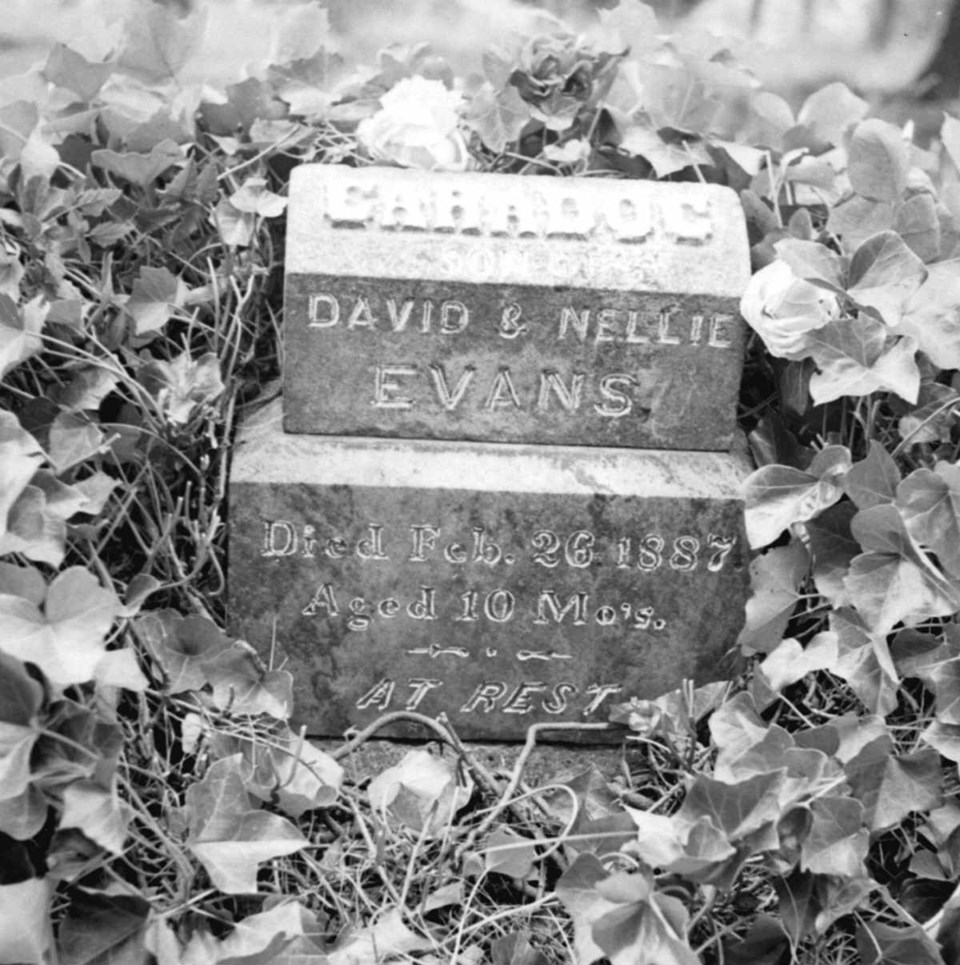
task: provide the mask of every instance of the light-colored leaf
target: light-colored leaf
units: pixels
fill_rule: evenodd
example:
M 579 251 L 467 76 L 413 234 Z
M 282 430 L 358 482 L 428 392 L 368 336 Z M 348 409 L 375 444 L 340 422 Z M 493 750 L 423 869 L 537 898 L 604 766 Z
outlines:
M 933 469 L 918 468 L 899 484 L 896 500 L 908 532 L 920 545 L 934 552 L 947 572 L 955 577 L 960 577 L 960 467 L 944 461 L 938 461 Z
M 819 634 L 805 647 L 795 638 L 784 639 L 759 665 L 760 670 L 773 690 L 778 692 L 800 680 L 809 673 L 829 668 L 836 663 L 837 655 L 837 642 L 834 634 L 824 632 Z
M 229 196 L 229 201 L 238 211 L 257 215 L 261 217 L 278 217 L 285 211 L 287 203 L 286 199 L 268 190 L 266 179 L 261 177 L 249 177 L 239 189 Z
M 774 541 L 786 529 L 795 523 L 810 520 L 843 496 L 842 479 L 852 464 L 849 451 L 843 446 L 829 446 L 819 453 L 806 471 L 783 465 L 764 466 L 752 473 L 744 485 L 746 505 L 745 516 L 747 534 L 751 547 L 760 548 Z
M 215 965 L 219 963 L 234 963 L 238 965 L 270 965 L 297 939 L 304 938 L 311 924 L 312 915 L 297 901 L 285 901 L 257 914 L 247 916 L 235 924 L 232 931 L 222 940 L 217 940 L 208 933 L 196 931 L 180 954 L 178 965 Z M 313 946 L 317 955 L 316 965 L 322 965 L 326 960 L 320 956 L 320 948 Z
M 163 82 L 175 79 L 202 43 L 204 32 L 202 10 L 182 20 L 171 6 L 140 2 L 137 12 L 125 20 L 125 35 L 118 67 L 131 74 L 145 78 L 149 82 Z
M 55 418 L 50 427 L 48 449 L 50 461 L 57 472 L 60 473 L 88 459 L 99 452 L 103 444 L 103 433 L 97 425 L 89 420 L 73 413 L 61 412 Z
M 486 870 L 516 878 L 526 878 L 532 870 L 537 857 L 536 847 L 530 840 L 507 827 L 497 827 L 485 839 L 482 852 Z
M 53 45 L 43 69 L 43 76 L 49 81 L 57 86 L 73 91 L 85 101 L 91 101 L 113 71 L 113 65 L 108 63 L 91 63 L 79 53 L 62 43 Z
M 148 362 L 140 369 L 139 376 L 140 381 L 155 400 L 158 408 L 168 422 L 174 425 L 184 425 L 191 419 L 198 407 L 209 404 L 223 392 L 224 386 L 220 374 L 220 362 L 213 353 L 206 353 L 196 360 L 192 360 L 188 351 L 168 361 L 159 359 Z
M 517 140 L 532 115 L 530 107 L 520 96 L 519 91 L 511 84 L 497 91 L 488 81 L 471 98 L 465 120 L 490 150 L 500 153 Z
M 59 827 L 64 828 L 78 828 L 91 840 L 106 850 L 117 855 L 123 854 L 131 808 L 119 800 L 116 787 L 105 788 L 92 780 L 71 781 L 63 790 L 63 807 Z
M 0 293 L 0 378 L 22 362 L 38 353 L 42 346 L 42 332 L 48 310 L 47 306 L 38 297 L 20 309 L 8 294 Z
M 921 926 L 916 924 L 905 927 L 894 927 L 878 921 L 861 922 L 857 926 L 857 946 L 861 965 L 946 965 L 935 942 L 926 934 Z
M 0 962 L 16 965 L 45 965 L 49 962 L 53 944 L 52 919 L 50 912 L 52 885 L 48 879 L 32 878 L 17 883 L 0 885 Z
M 859 509 L 894 502 L 897 497 L 897 488 L 901 478 L 900 472 L 894 460 L 883 445 L 875 440 L 871 440 L 867 457 L 853 465 L 845 476 L 845 488 L 847 493 Z
M 87 682 L 94 678 L 98 664 L 104 654 L 107 634 L 120 609 L 120 602 L 112 591 L 102 587 L 93 575 L 81 567 L 72 567 L 57 575 L 47 588 L 43 613 L 34 602 L 14 595 L 0 594 L 0 649 L 20 660 L 35 663 L 56 686 Z
M 899 328 L 902 332 L 915 338 L 919 347 L 938 367 L 948 369 L 960 368 L 960 258 L 928 265 L 926 280 L 905 305 Z
M 832 633 L 836 638 L 836 662 L 826 667 L 847 682 L 869 712 L 882 717 L 894 712 L 898 704 L 899 677 L 884 636 L 868 630 L 852 610 L 844 608 L 830 613 L 830 625 Z
M 41 448 L 31 434 L 22 429 L 16 416 L 9 412 L 0 409 L 0 537 L 7 529 L 9 512 L 43 461 L 44 457 Z
M 244 785 L 241 755 L 237 754 L 215 762 L 201 781 L 190 786 L 186 793 L 186 812 L 190 828 L 187 846 L 205 867 L 215 887 L 228 894 L 256 893 L 257 889 L 256 877 L 258 864 L 271 858 L 294 853 L 308 843 L 299 830 L 285 818 L 250 808 L 250 800 Z
M 920 372 L 915 359 L 916 344 L 911 337 L 901 338 L 887 349 L 888 332 L 882 322 L 862 313 L 859 317 L 838 319 L 809 334 L 810 352 L 819 370 L 810 379 L 810 394 L 816 404 L 824 404 L 844 396 L 863 396 L 879 391 L 893 391 L 909 402 L 916 403 L 919 394 Z
M 869 103 L 852 93 L 847 85 L 841 82 L 834 82 L 823 87 L 808 97 L 798 112 L 797 123 L 807 126 L 816 137 L 832 145 L 841 145 L 848 130 L 865 116 L 869 109 Z
M 420 749 L 407 753 L 398 765 L 383 771 L 371 781 L 367 793 L 372 808 L 388 822 L 403 825 L 413 830 L 431 836 L 442 834 L 453 821 L 456 813 L 472 795 L 472 784 L 467 776 L 462 783 L 455 767 L 448 761 Z
M 617 903 L 602 896 L 597 890 L 597 885 L 608 877 L 608 873 L 596 856 L 592 854 L 580 854 L 557 882 L 556 893 L 574 923 L 574 945 L 578 965 L 590 965 L 605 954 L 594 940 L 592 933 L 593 923 L 608 912 L 617 908 Z
M 833 797 L 825 796 L 814 799 L 810 805 L 812 820 L 810 829 L 801 846 L 801 867 L 813 873 L 854 878 L 865 874 L 864 862 L 869 848 L 869 833 L 863 825 L 864 809 L 859 801 L 846 797 Z
M 809 557 L 800 540 L 795 540 L 785 547 L 776 547 L 756 557 L 750 564 L 751 595 L 747 602 L 745 624 L 738 638 L 738 643 L 747 653 L 768 652 L 776 647 L 783 638 L 786 627 L 800 597 L 799 586 L 809 568 Z
M 869 199 L 881 201 L 897 201 L 905 189 L 909 164 L 909 156 L 906 143 L 900 130 L 888 122 L 873 118 L 861 122 L 854 131 L 848 153 L 848 173 L 851 184 L 857 193 Z
M 93 151 L 91 155 L 91 163 L 105 171 L 116 175 L 141 187 L 149 185 L 171 167 L 184 161 L 184 152 L 176 142 L 168 138 L 154 145 L 148 153 L 134 152 L 121 153 L 105 149 Z
M 888 326 L 895 326 L 900 322 L 907 304 L 927 278 L 927 271 L 923 263 L 895 231 L 883 231 L 870 237 L 859 246 L 851 259 L 846 291 L 861 307 L 874 309 Z
M 183 281 L 163 267 L 155 268 L 146 266 L 141 268 L 130 297 L 123 308 L 132 317 L 134 324 L 134 334 L 140 336 L 161 330 L 174 312 L 183 305 L 187 290 Z
M 845 584 L 850 598 L 869 628 L 876 633 L 886 633 L 901 621 L 911 627 L 934 616 L 949 616 L 960 607 L 960 590 L 942 576 L 919 549 L 907 530 L 898 510 L 893 505 L 879 505 L 859 512 L 851 523 L 852 533 L 865 551 L 853 560 Z
M 408 956 L 412 953 L 430 951 L 435 947 L 431 941 L 415 933 L 406 925 L 399 908 L 388 908 L 371 926 L 349 930 L 338 942 L 336 947 L 327 953 L 326 965 L 376 965 L 395 957 Z
M 883 831 L 900 824 L 907 815 L 915 811 L 924 811 L 939 807 L 942 802 L 942 772 L 937 752 L 928 748 L 906 755 L 894 756 L 892 739 L 885 736 L 871 741 L 844 768 L 853 796 L 864 805 L 864 824 L 872 831 Z

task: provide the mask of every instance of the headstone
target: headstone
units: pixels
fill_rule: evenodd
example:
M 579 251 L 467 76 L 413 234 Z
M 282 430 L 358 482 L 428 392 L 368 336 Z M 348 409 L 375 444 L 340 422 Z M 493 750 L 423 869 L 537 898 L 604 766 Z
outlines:
M 286 262 L 284 398 L 247 423 L 237 449 L 230 480 L 230 613 L 232 629 L 294 675 L 296 716 L 313 735 L 336 734 L 394 709 L 446 715 L 465 739 L 519 739 L 532 722 L 605 720 L 611 703 L 660 695 L 685 679 L 717 679 L 742 622 L 748 583 L 741 496 L 746 460 L 730 451 L 744 336 L 735 303 L 750 274 L 746 234 L 737 198 L 729 189 L 700 185 L 485 175 L 431 175 L 395 170 L 316 166 L 297 169 L 291 182 Z M 399 723 L 389 733 L 399 737 L 419 733 Z
M 230 573 L 233 617 L 246 637 L 294 671 L 296 713 L 316 733 L 337 733 L 391 710 L 414 710 L 432 717 L 445 712 L 461 736 L 480 739 L 520 738 L 530 723 L 554 720 L 604 720 L 611 704 L 631 696 L 652 698 L 678 686 L 682 678 L 714 679 L 724 671 L 719 662 L 742 625 L 747 558 L 741 533 L 740 466 L 728 454 L 299 436 L 282 433 L 276 404 L 249 426 L 233 466 Z
M 743 330 L 736 307 L 748 274 L 740 201 L 730 189 L 694 184 L 473 174 L 440 175 L 396 169 L 314 165 L 295 169 L 291 184 L 286 255 L 284 409 L 287 432 L 678 449 L 730 449 L 743 354 Z

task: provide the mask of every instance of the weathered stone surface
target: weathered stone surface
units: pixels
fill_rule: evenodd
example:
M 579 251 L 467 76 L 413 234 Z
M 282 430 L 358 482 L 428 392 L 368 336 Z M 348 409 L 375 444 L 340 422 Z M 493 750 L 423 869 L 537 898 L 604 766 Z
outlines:
M 291 182 L 286 257 L 284 401 L 286 430 L 300 433 L 726 451 L 731 442 L 745 336 L 736 305 L 749 276 L 748 246 L 739 200 L 730 189 L 708 185 L 475 174 L 437 174 L 380 168 L 311 165 L 295 168 Z
M 742 622 L 748 580 L 739 486 L 746 471 L 737 455 L 295 436 L 282 433 L 276 403 L 248 425 L 236 453 L 231 479 L 230 602 L 232 629 L 295 674 L 297 718 L 314 734 L 335 734 L 389 710 L 414 709 L 431 716 L 444 711 L 465 738 L 517 739 L 537 720 L 604 720 L 608 705 L 631 696 L 653 697 L 678 686 L 682 678 L 716 679 Z

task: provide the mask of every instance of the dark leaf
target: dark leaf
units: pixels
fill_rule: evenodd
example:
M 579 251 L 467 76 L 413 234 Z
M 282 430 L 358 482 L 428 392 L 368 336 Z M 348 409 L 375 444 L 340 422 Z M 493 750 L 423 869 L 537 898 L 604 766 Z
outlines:
M 78 888 L 73 890 L 67 915 L 59 927 L 60 965 L 113 965 L 120 962 L 136 965 L 147 965 L 151 958 L 144 945 L 143 936 L 150 904 L 140 896 L 108 895 L 88 892 Z

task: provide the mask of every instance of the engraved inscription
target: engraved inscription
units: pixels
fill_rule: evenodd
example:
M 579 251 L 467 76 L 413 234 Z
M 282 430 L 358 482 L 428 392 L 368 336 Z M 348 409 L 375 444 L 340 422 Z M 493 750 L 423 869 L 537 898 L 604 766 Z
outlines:
M 642 199 L 630 194 L 604 190 L 592 192 L 589 197 L 577 191 L 545 190 L 531 178 L 514 185 L 498 184 L 498 190 L 486 192 L 440 184 L 426 188 L 422 182 L 391 178 L 376 183 L 365 177 L 353 183 L 344 178 L 327 183 L 323 215 L 332 228 L 487 236 L 492 238 L 572 240 L 634 244 L 648 242 L 658 235 L 676 244 L 705 244 L 714 234 L 713 214 L 707 200 L 659 203 L 652 195 Z
M 581 688 L 572 682 L 562 681 L 551 685 L 541 681 L 526 680 L 513 684 L 498 680 L 487 680 L 478 685 L 459 709 L 462 714 L 489 714 L 493 712 L 523 715 L 539 710 L 552 715 L 559 715 L 578 707 L 582 716 L 589 716 L 600 710 L 603 704 L 623 690 L 620 684 L 591 684 Z M 379 712 L 385 712 L 395 705 L 409 711 L 416 709 L 428 693 L 443 686 L 443 681 L 435 678 L 409 677 L 406 681 L 406 691 L 398 680 L 383 677 L 355 701 L 356 708 L 361 710 L 374 709 Z

